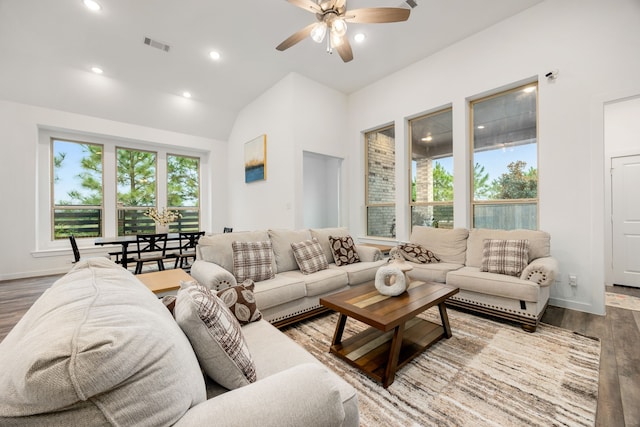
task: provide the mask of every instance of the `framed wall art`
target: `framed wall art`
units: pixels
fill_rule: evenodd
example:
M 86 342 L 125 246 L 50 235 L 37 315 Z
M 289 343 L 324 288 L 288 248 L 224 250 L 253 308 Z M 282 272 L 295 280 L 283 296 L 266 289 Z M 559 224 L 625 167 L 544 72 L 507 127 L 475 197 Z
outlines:
M 245 183 L 249 183 L 253 182 L 266 180 L 267 174 L 267 146 L 266 133 L 250 141 L 245 143 L 244 152 Z

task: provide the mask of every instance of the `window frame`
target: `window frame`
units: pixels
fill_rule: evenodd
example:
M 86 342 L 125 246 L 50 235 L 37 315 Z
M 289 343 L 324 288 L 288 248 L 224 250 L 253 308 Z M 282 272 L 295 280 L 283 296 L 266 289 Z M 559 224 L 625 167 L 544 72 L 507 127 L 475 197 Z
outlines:
M 450 112 L 452 113 L 452 132 L 453 132 L 453 106 L 449 106 L 437 109 L 430 112 L 413 117 L 407 120 L 408 138 L 408 193 L 409 206 L 408 213 L 408 222 L 410 229 L 410 233 L 413 229 L 413 207 L 446 206 L 451 206 L 453 214 L 455 195 L 455 189 L 454 189 L 452 201 L 414 202 L 412 199 L 412 188 L 413 184 L 412 180 L 413 156 L 413 130 L 411 125 L 411 121 L 423 119 L 445 113 Z M 451 158 L 454 159 L 454 151 L 453 133 L 452 133 L 451 154 Z M 453 160 L 453 165 L 455 165 L 455 161 Z M 452 228 L 453 226 L 453 218 L 452 220 Z
M 536 219 L 535 230 L 539 229 L 540 219 L 540 198 L 539 137 L 539 82 L 536 80 L 522 84 L 468 101 L 469 102 L 469 181 L 469 223 L 473 229 L 476 227 L 475 222 L 475 212 L 476 206 L 485 206 L 496 205 L 500 206 L 511 205 L 536 204 Z M 503 199 L 479 200 L 475 200 L 475 141 L 474 104 L 496 98 L 523 90 L 530 86 L 535 86 L 536 95 L 535 106 L 535 121 L 536 169 L 537 173 L 536 198 Z
M 395 123 L 392 123 L 374 128 L 363 132 L 364 146 L 364 158 L 365 166 L 364 170 L 365 192 L 365 203 L 364 222 L 366 230 L 366 236 L 371 238 L 382 239 L 389 239 L 394 240 L 397 235 L 397 228 L 391 237 L 371 235 L 369 233 L 369 208 L 390 207 L 394 208 L 394 220 L 396 216 L 395 210 L 396 204 L 395 196 L 397 191 L 397 185 L 395 182 L 395 175 L 397 162 L 394 162 L 394 202 L 373 203 L 369 203 L 369 146 L 368 135 L 374 133 L 380 133 L 390 129 L 394 129 L 394 147 L 395 145 Z M 395 157 L 395 150 L 394 148 L 394 159 Z
M 104 237 L 104 221 L 105 211 L 104 207 L 105 193 L 104 185 L 105 183 L 105 171 L 104 144 L 79 140 L 72 138 L 49 136 L 49 181 L 50 187 L 49 192 L 50 209 L 49 207 L 50 216 L 49 220 L 50 228 L 49 233 L 51 241 L 59 241 L 69 239 L 66 237 L 56 239 L 55 232 L 55 210 L 80 210 L 99 209 L 101 218 L 98 236 L 90 238 Z M 101 203 L 99 206 L 91 205 L 55 205 L 55 168 L 54 161 L 55 157 L 54 146 L 54 141 L 59 141 L 69 143 L 73 143 L 81 145 L 90 145 L 102 147 L 101 164 L 102 168 L 101 179 Z

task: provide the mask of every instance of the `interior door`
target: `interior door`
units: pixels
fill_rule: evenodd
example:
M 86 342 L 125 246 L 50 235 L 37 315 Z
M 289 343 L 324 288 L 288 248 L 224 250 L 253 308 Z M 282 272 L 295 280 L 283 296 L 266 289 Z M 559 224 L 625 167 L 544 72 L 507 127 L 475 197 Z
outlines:
M 627 286 L 640 287 L 640 155 L 612 158 L 611 184 L 612 188 L 612 221 L 613 245 L 612 258 L 614 283 Z

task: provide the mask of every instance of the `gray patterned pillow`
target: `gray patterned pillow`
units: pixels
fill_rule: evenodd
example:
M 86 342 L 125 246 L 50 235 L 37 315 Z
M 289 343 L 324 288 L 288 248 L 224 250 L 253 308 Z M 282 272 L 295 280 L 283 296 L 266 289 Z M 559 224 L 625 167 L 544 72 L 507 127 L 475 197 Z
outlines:
M 330 244 L 335 263 L 338 266 L 360 262 L 359 256 L 355 248 L 355 245 L 351 236 L 337 237 L 329 236 Z
M 435 263 L 440 262 L 440 259 L 431 251 L 418 244 L 412 243 L 399 244 L 398 248 L 400 252 L 406 260 L 414 262 L 423 264 L 428 263 Z
M 217 296 L 221 299 L 234 315 L 242 326 L 254 321 L 260 320 L 262 316 L 261 312 L 257 309 L 254 293 L 253 292 L 255 285 L 252 280 L 247 280 L 240 285 L 230 287 L 217 292 Z
M 519 276 L 528 264 L 529 240 L 508 240 L 486 239 L 483 242 L 483 255 L 481 271 L 515 276 Z
M 255 281 L 259 281 L 271 279 L 274 277 L 272 265 L 273 256 L 272 245 L 270 241 L 250 242 L 233 241 L 232 243 L 233 257 L 233 273 L 239 283 L 243 282 L 248 279 Z
M 206 374 L 219 384 L 228 389 L 235 389 L 256 381 L 256 372 L 254 363 L 241 330 L 240 324 L 221 299 L 204 286 L 196 283 L 178 291 L 175 309 L 175 319 L 189 339 L 200 363 Z
M 328 268 L 328 263 L 321 246 L 315 237 L 311 239 L 296 243 L 291 243 L 295 258 L 300 269 L 303 274 L 311 274 L 318 271 L 323 270 Z

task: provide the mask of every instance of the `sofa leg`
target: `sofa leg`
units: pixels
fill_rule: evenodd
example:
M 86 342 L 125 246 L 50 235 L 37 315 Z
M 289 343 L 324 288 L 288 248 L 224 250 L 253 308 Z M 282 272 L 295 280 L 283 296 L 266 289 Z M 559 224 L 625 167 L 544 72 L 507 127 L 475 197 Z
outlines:
M 521 326 L 524 331 L 531 333 L 535 332 L 537 327 L 535 326 L 537 325 L 523 324 Z

